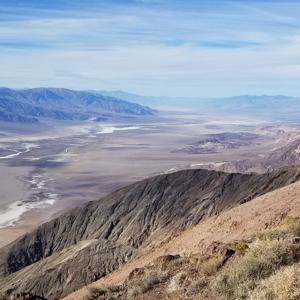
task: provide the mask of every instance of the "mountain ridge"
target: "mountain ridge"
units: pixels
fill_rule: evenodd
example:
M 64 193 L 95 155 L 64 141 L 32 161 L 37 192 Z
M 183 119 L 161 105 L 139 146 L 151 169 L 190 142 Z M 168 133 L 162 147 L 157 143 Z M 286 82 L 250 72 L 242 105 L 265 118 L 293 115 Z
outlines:
M 114 117 L 120 117 L 128 115 L 137 116 L 154 116 L 157 112 L 151 108 L 113 97 L 96 94 L 85 91 L 77 91 L 61 88 L 39 88 L 15 90 L 7 88 L 0 88 L 0 121 L 11 121 L 31 123 L 35 123 L 42 119 L 59 120 L 79 120 L 98 119 L 108 120 Z
M 170 271 L 175 275 L 179 273 L 188 274 L 189 285 L 195 294 L 201 292 L 204 287 L 197 289 L 192 289 L 194 287 L 193 282 L 201 281 L 201 276 L 194 271 L 200 268 L 196 264 L 195 256 L 200 258 L 205 261 L 205 257 L 219 250 L 226 249 L 232 250 L 236 252 L 239 245 L 246 247 L 249 242 L 255 236 L 259 236 L 263 237 L 268 236 L 268 231 L 273 230 L 281 224 L 285 222 L 299 221 L 300 209 L 300 181 L 263 195 L 243 204 L 223 212 L 216 216 L 209 217 L 199 224 L 176 235 L 164 243 L 157 246 L 122 266 L 117 270 L 93 283 L 65 297 L 64 300 L 79 300 L 84 299 L 90 295 L 94 291 L 103 291 L 109 294 L 110 288 L 118 286 L 123 290 L 133 288 L 136 283 L 132 280 L 138 275 L 144 280 L 148 270 L 159 275 L 168 273 L 170 278 Z M 172 294 L 164 284 L 156 298 L 159 299 L 172 299 Z M 154 287 L 134 298 L 135 299 L 153 299 L 154 290 L 159 287 Z M 179 270 L 174 274 L 172 268 L 176 259 L 179 263 Z M 123 295 L 119 295 L 113 299 L 131 299 L 131 297 L 120 297 Z M 180 291 L 178 290 L 175 295 L 174 299 L 182 299 L 178 295 Z M 202 299 L 199 294 L 192 298 L 186 297 L 189 299 Z M 188 264 L 188 269 L 181 263 L 186 260 Z M 225 268 L 233 265 L 231 260 Z M 172 279 L 167 281 L 171 285 Z M 192 280 L 193 274 L 197 276 Z M 187 285 L 182 286 L 187 290 Z M 216 275 L 221 271 L 217 270 Z M 230 299 L 237 299 L 232 296 Z M 234 255 L 239 256 L 238 252 Z M 220 299 L 218 298 L 208 298 L 211 299 Z
M 181 110 L 193 111 L 197 110 L 203 114 L 222 114 L 255 118 L 259 118 L 271 120 L 297 120 L 300 109 L 300 97 L 280 95 L 242 95 L 227 97 L 173 97 L 143 96 L 122 91 L 99 91 L 98 93 L 110 96 L 114 96 L 124 100 L 133 99 L 137 103 L 150 106 L 158 109 L 171 110 Z
M 260 175 L 256 174 L 233 174 L 204 170 L 186 170 L 150 178 L 121 189 L 97 201 L 92 202 L 68 212 L 53 220 L 40 226 L 35 230 L 0 250 L 0 289 L 7 291 L 31 292 L 52 299 L 66 295 L 76 289 L 104 276 L 138 255 L 142 250 L 161 237 L 167 238 L 171 233 L 184 230 L 197 224 L 207 217 L 211 216 L 238 205 L 249 201 L 258 196 L 297 181 L 300 177 L 300 168 L 294 168 Z

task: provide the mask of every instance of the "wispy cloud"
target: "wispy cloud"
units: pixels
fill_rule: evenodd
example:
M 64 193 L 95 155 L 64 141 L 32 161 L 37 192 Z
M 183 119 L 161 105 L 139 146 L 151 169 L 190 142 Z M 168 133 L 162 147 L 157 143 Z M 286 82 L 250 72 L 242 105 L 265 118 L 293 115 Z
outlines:
M 222 0 L 209 1 L 133 0 L 106 1 L 84 0 L 75 1 L 65 0 L 42 1 L 34 0 L 23 1 L 19 0 L 12 0 L 0 5 L 0 46 L 1 84 L 16 87 L 49 85 L 75 88 L 122 89 L 148 94 L 159 94 L 197 96 L 249 93 L 277 93 L 300 94 L 297 82 L 300 74 L 300 3 L 290 0 L 282 4 L 282 1 Z
M 204 42 L 201 44 L 205 47 L 212 48 L 222 48 L 226 49 L 241 48 L 246 48 L 258 46 L 262 45 L 258 42 L 255 42 L 239 40 L 235 41 L 236 40 L 219 40 L 215 41 L 212 41 Z

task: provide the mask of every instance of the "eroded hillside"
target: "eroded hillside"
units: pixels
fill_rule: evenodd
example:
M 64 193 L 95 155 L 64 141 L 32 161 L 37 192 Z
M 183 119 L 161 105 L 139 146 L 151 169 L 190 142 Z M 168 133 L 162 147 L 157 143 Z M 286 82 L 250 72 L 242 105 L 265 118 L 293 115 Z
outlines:
M 266 194 L 246 203 L 205 220 L 199 224 L 181 233 L 145 254 L 133 260 L 116 271 L 83 289 L 69 295 L 65 300 L 94 299 L 255 299 L 298 299 L 299 293 L 299 263 L 300 207 L 300 183 L 298 182 Z M 256 269 L 262 267 L 262 276 Z
M 248 201 L 258 196 L 297 181 L 300 175 L 298 168 L 260 175 L 254 174 L 244 175 L 202 170 L 193 170 L 183 171 L 151 178 L 119 190 L 108 196 L 79 208 L 73 210 L 39 227 L 33 232 L 24 236 L 0 251 L 1 290 L 9 293 L 20 292 L 31 292 L 52 300 L 65 295 L 110 273 L 140 254 L 148 248 L 174 235 L 203 221 L 206 217 L 216 215 L 223 211 Z

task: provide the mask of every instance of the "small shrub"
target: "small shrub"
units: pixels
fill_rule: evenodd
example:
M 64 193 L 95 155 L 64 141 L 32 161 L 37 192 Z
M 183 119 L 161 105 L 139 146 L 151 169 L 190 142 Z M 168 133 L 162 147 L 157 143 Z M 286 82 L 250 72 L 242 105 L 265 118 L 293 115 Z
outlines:
M 291 224 L 288 228 L 288 230 L 287 228 L 289 234 L 294 237 L 300 237 L 300 222 L 296 222 L 298 223 Z
M 287 234 L 293 237 L 299 237 L 300 235 L 300 217 L 296 217 L 288 216 L 284 221 L 278 228 L 278 230 L 280 230 L 286 234 Z
M 257 236 L 260 241 L 269 241 L 276 240 L 285 239 L 288 237 L 299 237 L 300 235 L 300 218 L 298 217 L 290 217 L 290 216 L 285 219 L 281 225 L 280 225 L 275 229 L 266 231 L 262 233 Z
M 273 275 L 261 282 L 250 297 L 251 300 L 259 300 L 263 299 L 276 300 L 296 300 L 300 299 L 300 268 L 299 264 L 282 268 Z
M 143 291 L 144 293 L 152 289 L 153 287 L 161 282 L 161 278 L 157 275 L 159 274 L 154 273 L 150 273 L 147 277 L 145 281 L 144 280 Z
M 135 297 L 141 294 L 143 294 L 153 289 L 155 285 L 159 284 L 167 279 L 167 275 L 163 273 L 164 274 L 159 275 L 156 273 L 149 273 L 144 279 L 136 280 L 132 282 L 130 282 L 131 287 L 127 292 L 128 297 Z
M 173 276 L 169 282 L 168 286 L 167 287 L 167 291 L 170 293 L 175 292 L 181 289 L 182 286 L 187 276 L 187 273 L 185 272 L 181 272 L 179 273 L 178 273 L 174 276 Z
M 236 263 L 228 270 L 224 273 L 218 276 L 214 287 L 219 299 L 245 299 L 249 296 L 249 292 L 255 289 L 259 282 L 261 280 L 271 275 L 282 266 L 289 265 L 295 262 L 299 259 L 295 254 L 298 246 L 294 245 L 290 239 L 285 240 L 277 240 L 265 242 L 259 241 L 254 242 L 244 256 L 236 261 Z
M 235 244 L 235 250 L 237 254 L 241 256 L 245 255 L 246 251 L 247 252 L 249 248 L 248 244 L 243 241 L 241 241 Z
M 88 288 L 89 293 L 85 298 L 85 300 L 107 300 L 117 298 L 118 295 L 117 294 L 115 298 L 114 295 L 115 293 L 119 293 L 121 289 L 119 286 L 110 286 L 102 288 L 92 287 Z
M 196 280 L 192 281 L 190 285 L 187 290 L 187 295 L 189 296 L 201 293 L 204 289 L 208 287 L 208 282 L 207 278 L 203 277 L 201 277 Z
M 89 287 L 88 289 L 88 293 L 89 293 L 85 298 L 85 300 L 98 300 L 100 297 L 105 295 L 106 293 L 106 289 L 93 287 Z
M 141 286 L 139 285 L 137 286 L 133 286 L 129 289 L 128 289 L 127 293 L 128 299 L 130 299 L 138 296 L 139 295 L 143 294 L 143 290 Z
M 216 274 L 220 267 L 223 265 L 224 259 L 222 256 L 216 256 L 210 258 L 206 261 L 202 263 L 202 270 L 205 275 L 210 276 Z
M 279 227 L 280 228 L 284 229 L 288 229 L 291 225 L 298 224 L 300 224 L 300 217 L 287 216 Z
M 280 229 L 274 229 L 276 230 L 272 230 L 264 232 L 258 235 L 258 240 L 262 241 L 263 242 L 267 242 L 275 240 L 285 239 L 287 237 L 287 233 L 284 231 Z

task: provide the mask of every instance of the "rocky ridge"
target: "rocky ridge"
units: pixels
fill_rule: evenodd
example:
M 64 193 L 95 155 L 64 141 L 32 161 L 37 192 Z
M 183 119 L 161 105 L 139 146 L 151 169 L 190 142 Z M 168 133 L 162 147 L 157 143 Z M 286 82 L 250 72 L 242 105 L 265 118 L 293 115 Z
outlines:
M 19 292 L 28 292 L 50 299 L 55 299 L 61 297 L 110 273 L 126 262 L 137 256 L 150 245 L 171 235 L 198 224 L 206 218 L 238 205 L 249 201 L 256 197 L 297 181 L 300 177 L 300 169 L 292 168 L 265 174 L 233 174 L 204 170 L 187 170 L 150 178 L 121 189 L 99 200 L 72 210 L 49 222 L 38 227 L 34 232 L 27 234 L 4 248 L 0 250 L 0 289 L 8 293 Z

